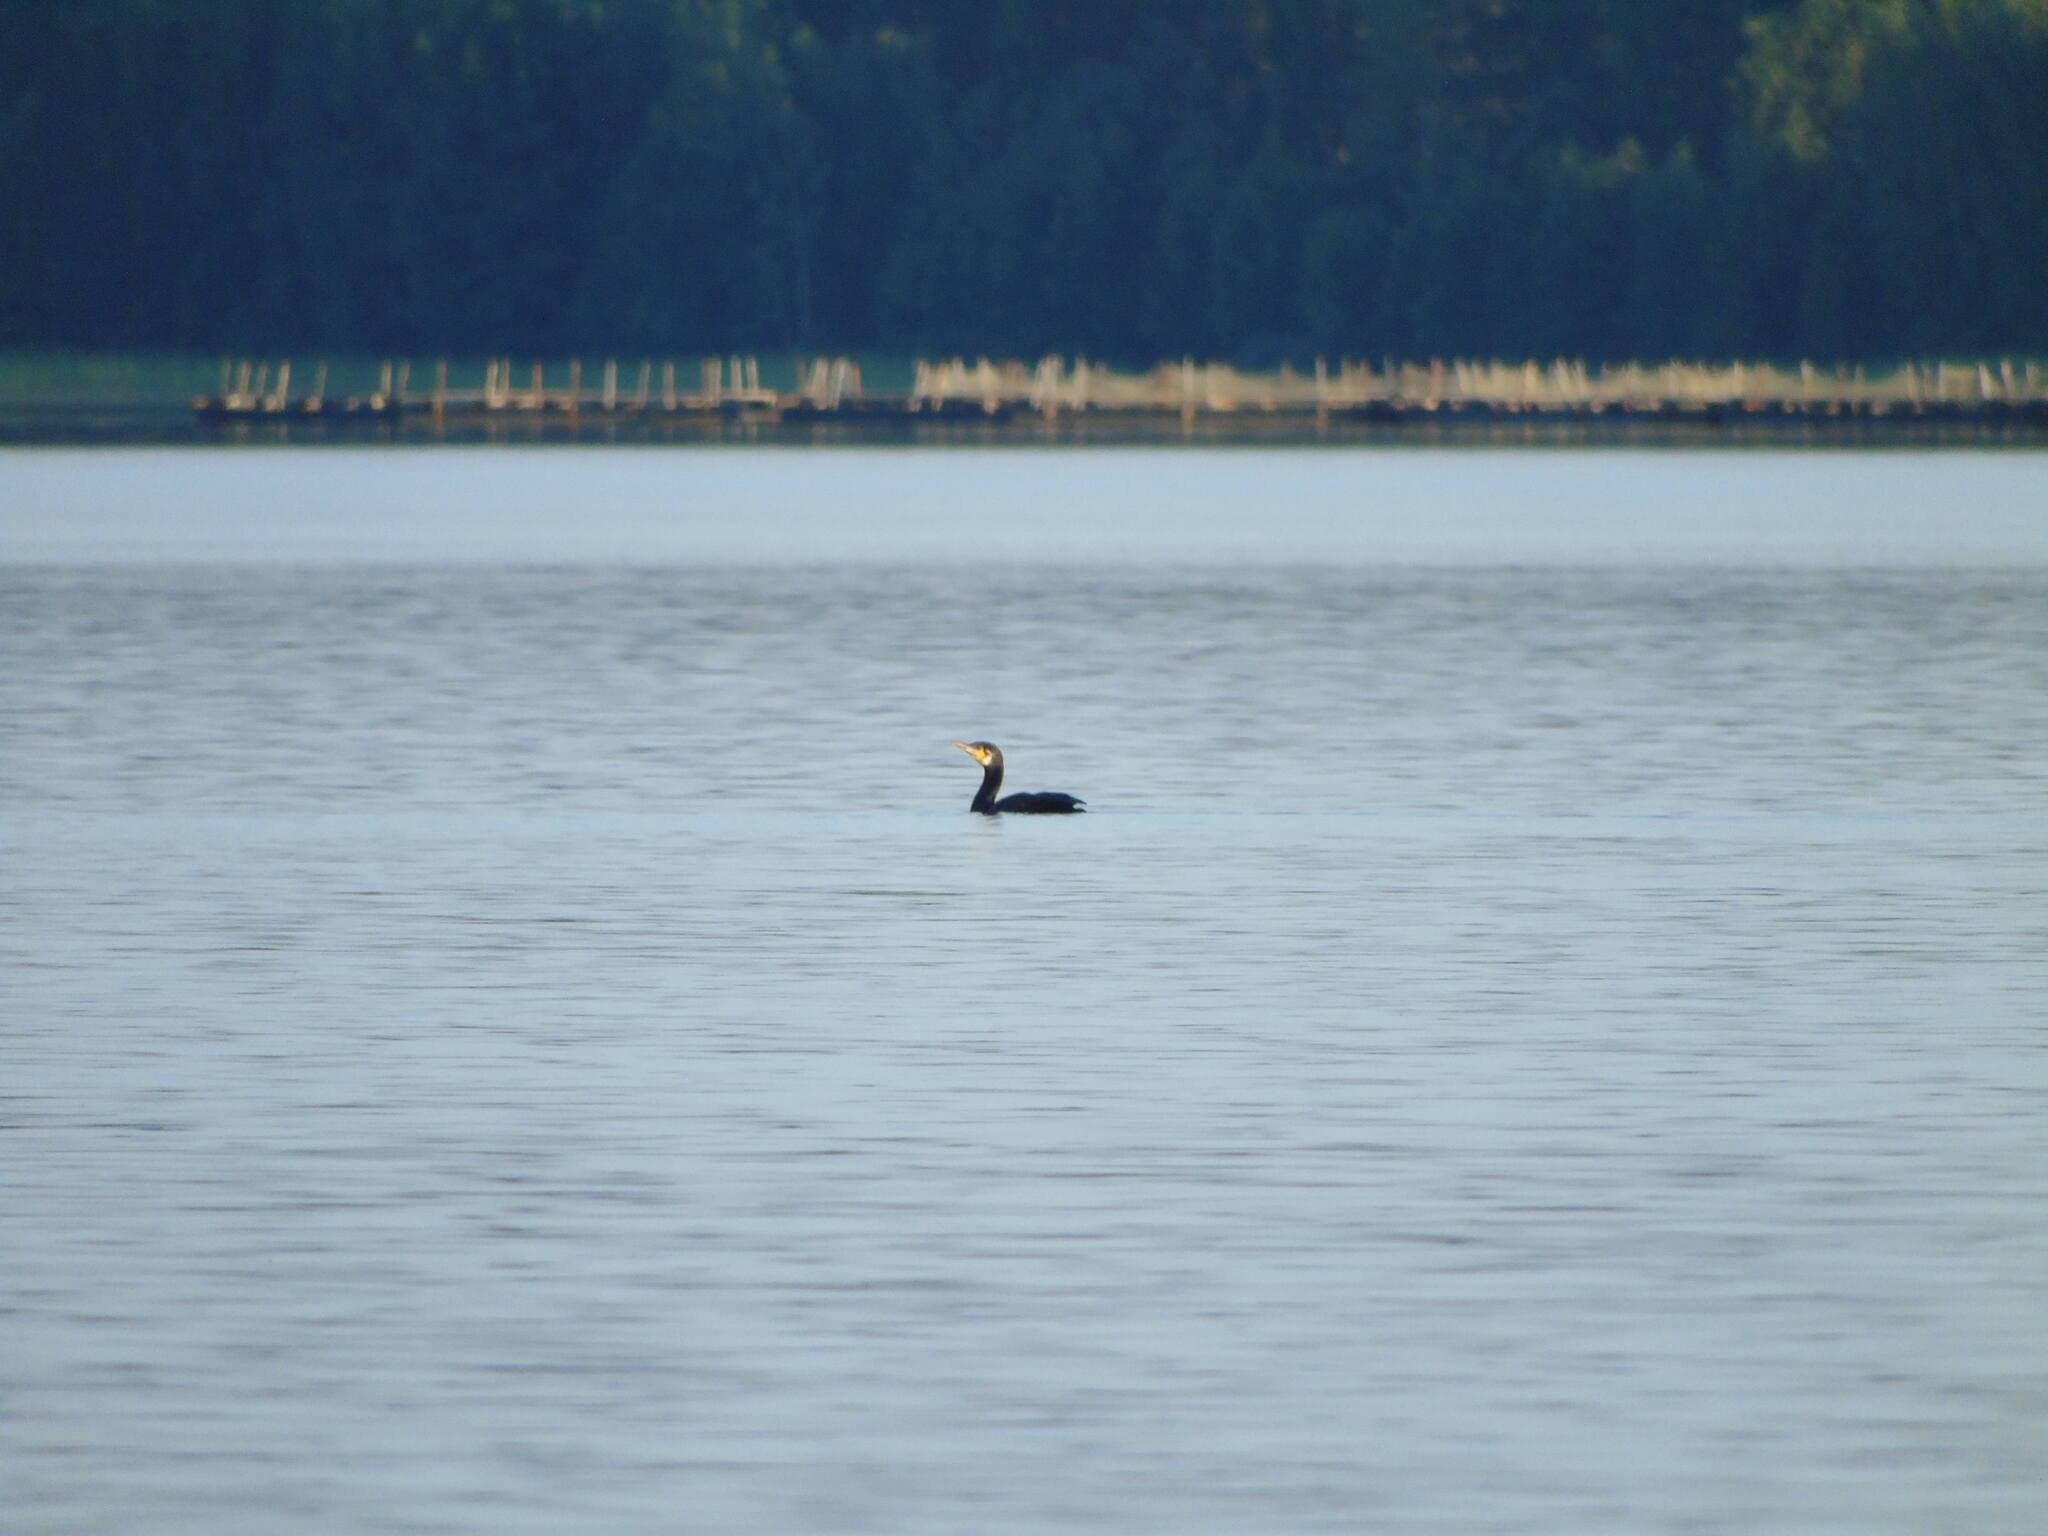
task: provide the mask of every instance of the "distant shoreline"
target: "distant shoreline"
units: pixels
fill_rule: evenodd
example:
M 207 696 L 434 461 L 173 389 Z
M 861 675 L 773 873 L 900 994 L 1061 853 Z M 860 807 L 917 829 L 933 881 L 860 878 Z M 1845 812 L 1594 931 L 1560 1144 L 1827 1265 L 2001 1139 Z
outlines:
M 308 419 L 277 416 L 206 422 L 187 409 L 157 405 L 0 405 L 0 449 L 162 447 L 574 447 L 579 446 L 973 448 L 1171 447 L 1565 449 L 2048 449 L 2048 423 L 2029 419 L 1805 417 L 1784 416 L 1712 421 L 1639 415 L 1621 418 L 1487 417 L 1447 413 L 1390 420 L 1253 415 L 1195 419 L 1134 415 L 1067 415 L 1053 421 L 1027 416 L 988 421 L 810 420 L 614 415 L 446 419 L 437 425 L 429 416 Z
M 1324 362 L 1259 372 L 1184 360 L 1134 372 L 1050 356 L 1035 363 L 876 359 L 867 369 L 855 357 L 686 359 L 513 364 L 509 357 L 464 362 L 224 360 L 19 354 L 0 357 L 0 446 L 554 444 L 1007 446 L 1242 445 L 2048 447 L 2048 375 L 2032 360 L 1908 362 L 1880 370 L 1747 363 L 1590 366 L 1573 361 Z
M 1173 418 L 1068 416 L 1053 423 L 1030 418 L 983 422 L 809 421 L 584 416 L 510 420 L 332 419 L 251 418 L 209 423 L 175 406 L 0 406 L 0 449 L 120 447 L 525 447 L 548 446 L 1059 448 L 1116 447 L 1290 447 L 1633 448 L 2048 449 L 2048 422 L 2018 418 L 1875 419 L 1854 417 L 1765 417 L 1715 422 L 1643 415 L 1619 419 L 1443 415 L 1387 420 L 1234 417 L 1183 423 Z

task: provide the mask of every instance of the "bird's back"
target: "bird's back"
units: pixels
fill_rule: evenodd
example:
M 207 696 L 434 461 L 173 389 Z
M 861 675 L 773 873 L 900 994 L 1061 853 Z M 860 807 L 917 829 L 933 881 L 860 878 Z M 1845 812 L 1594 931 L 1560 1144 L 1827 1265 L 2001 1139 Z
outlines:
M 1068 794 L 1054 792 L 1015 793 L 997 800 L 993 807 L 994 812 L 1012 814 L 1072 814 L 1085 812 L 1085 803 Z

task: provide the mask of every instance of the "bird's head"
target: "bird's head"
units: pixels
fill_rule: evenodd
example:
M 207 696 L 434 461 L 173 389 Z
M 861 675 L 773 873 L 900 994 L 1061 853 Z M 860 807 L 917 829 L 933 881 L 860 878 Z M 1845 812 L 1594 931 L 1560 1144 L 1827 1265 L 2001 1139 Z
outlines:
M 984 768 L 1002 763 L 1002 755 L 998 747 L 985 741 L 967 742 L 955 741 L 951 744 L 968 755 Z

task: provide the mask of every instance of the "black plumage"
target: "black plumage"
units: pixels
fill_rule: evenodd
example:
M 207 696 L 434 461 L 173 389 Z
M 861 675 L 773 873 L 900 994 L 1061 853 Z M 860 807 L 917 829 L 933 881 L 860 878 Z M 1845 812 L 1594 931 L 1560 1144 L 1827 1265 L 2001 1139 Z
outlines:
M 984 768 L 983 781 L 969 809 L 978 814 L 1073 814 L 1085 811 L 1085 802 L 1067 794 L 1054 792 L 1019 793 L 997 798 L 1004 774 L 1004 760 L 999 748 L 985 741 L 969 742 L 955 741 L 953 745 L 967 754 Z

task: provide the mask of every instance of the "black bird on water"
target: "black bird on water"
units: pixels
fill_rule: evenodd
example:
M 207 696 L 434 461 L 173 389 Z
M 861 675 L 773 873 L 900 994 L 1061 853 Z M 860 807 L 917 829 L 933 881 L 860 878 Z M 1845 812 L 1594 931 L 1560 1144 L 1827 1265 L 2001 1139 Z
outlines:
M 999 747 L 985 741 L 969 742 L 956 741 L 951 744 L 966 753 L 983 767 L 983 781 L 970 806 L 971 811 L 985 815 L 1006 814 L 1070 814 L 1084 812 L 1084 802 L 1068 794 L 1052 792 L 1022 793 L 996 798 L 1003 779 L 1004 761 Z

